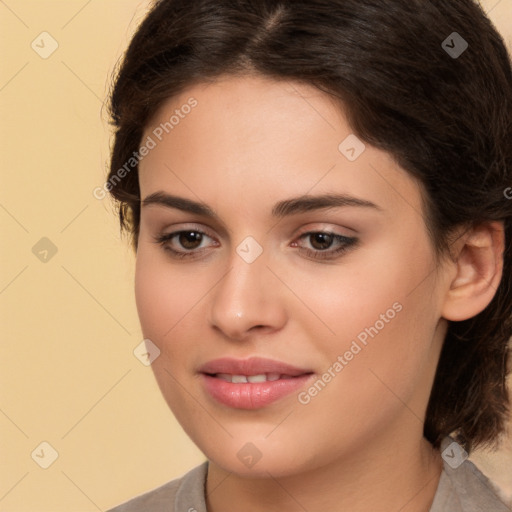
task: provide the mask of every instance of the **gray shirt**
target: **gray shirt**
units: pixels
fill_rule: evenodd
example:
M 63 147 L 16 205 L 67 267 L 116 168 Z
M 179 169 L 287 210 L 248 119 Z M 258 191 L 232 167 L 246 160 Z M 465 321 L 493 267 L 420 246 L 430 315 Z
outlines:
M 455 468 L 453 463 L 449 464 L 446 458 L 434 499 L 429 512 L 511 512 L 511 509 L 500 500 L 488 478 L 484 476 L 474 464 L 467 459 Z M 205 501 L 205 490 L 208 460 L 197 466 L 184 475 L 112 509 L 106 512 L 207 512 Z M 445 450 L 453 440 L 448 436 L 441 445 L 441 451 Z

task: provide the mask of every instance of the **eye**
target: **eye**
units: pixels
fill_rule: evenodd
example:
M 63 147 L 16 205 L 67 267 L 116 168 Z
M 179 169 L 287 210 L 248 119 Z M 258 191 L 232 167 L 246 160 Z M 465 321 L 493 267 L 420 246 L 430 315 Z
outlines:
M 188 229 L 160 235 L 155 238 L 155 242 L 163 247 L 166 251 L 170 252 L 173 257 L 180 258 L 193 257 L 202 252 L 206 247 L 200 247 L 205 238 L 212 238 L 202 231 L 195 229 Z
M 299 246 L 299 251 L 314 259 L 323 260 L 335 259 L 357 244 L 358 239 L 353 237 L 347 237 L 333 232 L 325 231 L 313 231 L 302 234 L 298 240 L 305 240 L 309 239 L 311 248 L 300 246 L 296 241 L 290 245 L 293 247 Z M 203 231 L 196 229 L 188 229 L 172 232 L 167 234 L 163 233 L 154 238 L 154 242 L 162 246 L 164 250 L 170 253 L 172 257 L 180 259 L 197 257 L 207 249 L 207 245 L 203 245 L 206 239 L 214 239 Z M 214 245 L 219 246 L 218 242 L 214 241 Z
M 327 232 L 321 231 L 315 232 L 311 231 L 303 234 L 300 236 L 299 240 L 309 239 L 312 249 L 303 247 L 298 250 L 303 252 L 308 256 L 317 259 L 323 260 L 334 259 L 340 256 L 352 247 L 356 245 L 359 239 L 352 237 L 348 237 L 332 232 Z M 296 245 L 295 241 L 292 245 Z

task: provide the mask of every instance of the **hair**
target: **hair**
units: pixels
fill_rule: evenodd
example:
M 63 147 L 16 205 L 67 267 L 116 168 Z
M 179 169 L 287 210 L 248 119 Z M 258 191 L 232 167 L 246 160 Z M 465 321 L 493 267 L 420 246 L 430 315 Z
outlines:
M 122 232 L 128 232 L 136 252 L 140 220 L 140 196 L 137 161 L 119 179 L 119 172 L 139 148 L 144 130 L 163 103 L 195 84 L 215 80 L 222 76 L 244 76 L 255 74 L 277 80 L 291 80 L 311 85 L 338 101 L 354 133 L 362 140 L 391 154 L 400 166 L 419 181 L 424 199 L 425 221 L 436 254 L 447 254 L 454 229 L 491 221 L 502 221 L 505 229 L 504 273 L 491 303 L 479 314 L 465 321 L 449 322 L 426 413 L 424 436 L 438 449 L 444 436 L 451 435 L 469 452 L 479 445 L 495 448 L 500 435 L 505 431 L 509 407 L 506 379 L 508 371 L 508 342 L 512 334 L 512 203 L 506 192 L 512 183 L 512 74 L 510 57 L 500 36 L 478 3 L 469 0 L 247 0 L 157 0 L 139 26 L 115 73 L 109 106 L 111 121 L 115 129 L 108 180 L 110 193 L 115 200 Z M 450 55 L 446 46 L 462 48 L 455 32 L 467 42 L 468 47 L 461 55 Z

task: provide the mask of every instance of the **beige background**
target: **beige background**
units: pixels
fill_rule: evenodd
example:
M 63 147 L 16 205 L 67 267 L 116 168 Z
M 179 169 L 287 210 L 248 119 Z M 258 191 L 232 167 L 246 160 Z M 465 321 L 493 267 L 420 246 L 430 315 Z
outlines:
M 108 89 L 110 73 L 149 4 L 147 0 L 0 0 L 1 67 L 0 72 L 0 139 L 2 184 L 0 191 L 1 262 L 0 269 L 0 301 L 2 340 L 0 347 L 0 511 L 100 511 L 180 475 L 203 460 L 203 456 L 189 440 L 166 407 L 150 371 L 132 353 L 142 339 L 133 298 L 133 258 L 126 241 L 120 239 L 117 221 L 109 200 L 95 200 L 91 191 L 104 182 L 109 152 L 109 128 L 102 105 Z M 499 468 L 511 463 L 512 448 L 492 457 L 483 453 L 477 460 L 483 469 L 512 494 L 512 476 Z M 512 0 L 490 0 L 482 3 L 510 44 L 512 33 Z M 41 444 L 47 441 L 59 455 L 46 470 L 37 465 L 50 462 L 51 450 Z M 59 48 L 45 60 L 41 56 L 57 43 Z M 58 250 L 53 256 L 47 241 L 39 242 L 45 236 Z

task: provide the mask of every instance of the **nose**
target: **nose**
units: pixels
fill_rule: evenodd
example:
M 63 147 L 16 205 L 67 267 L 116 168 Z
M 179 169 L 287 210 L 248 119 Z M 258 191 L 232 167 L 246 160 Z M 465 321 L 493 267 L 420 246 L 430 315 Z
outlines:
M 284 292 L 282 285 L 271 270 L 267 266 L 267 259 L 264 253 L 251 263 L 247 263 L 235 251 L 228 270 L 211 293 L 210 324 L 215 329 L 221 331 L 227 338 L 241 341 L 257 333 L 266 334 L 279 330 L 285 325 L 287 316 L 286 312 Z

